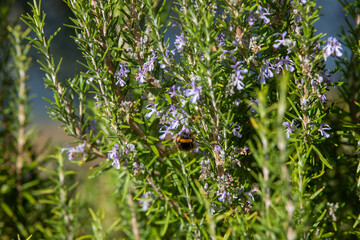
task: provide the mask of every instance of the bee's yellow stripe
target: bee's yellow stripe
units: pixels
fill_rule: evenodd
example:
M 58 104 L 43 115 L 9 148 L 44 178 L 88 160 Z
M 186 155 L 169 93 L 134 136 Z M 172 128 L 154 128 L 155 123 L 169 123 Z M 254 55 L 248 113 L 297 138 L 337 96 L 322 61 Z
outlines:
M 185 139 L 183 138 L 178 141 L 181 143 L 189 143 L 193 142 L 193 139 Z

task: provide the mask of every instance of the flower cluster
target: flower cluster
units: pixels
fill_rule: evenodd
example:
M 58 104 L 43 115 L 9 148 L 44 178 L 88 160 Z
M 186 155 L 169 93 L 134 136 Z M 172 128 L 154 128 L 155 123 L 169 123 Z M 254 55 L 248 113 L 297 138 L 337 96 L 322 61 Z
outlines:
M 135 160 L 136 154 L 136 152 L 135 145 L 133 144 L 120 145 L 119 143 L 116 143 L 111 150 L 108 151 L 107 158 L 110 160 L 112 160 L 112 164 L 111 165 L 115 168 L 119 170 L 121 165 L 120 166 L 120 161 L 121 159 L 125 167 L 127 166 L 129 160 Z
M 74 148 L 69 146 L 69 145 L 61 150 L 61 152 L 67 151 L 68 157 L 69 160 L 73 160 L 76 155 L 80 154 L 84 154 L 85 152 L 85 143 L 79 145 Z
M 342 55 L 342 51 L 341 53 L 342 48 L 340 43 L 338 42 L 336 38 L 332 37 L 329 37 L 327 41 L 327 44 L 323 47 L 324 55 L 325 62 L 329 56 L 337 57 L 341 57 Z

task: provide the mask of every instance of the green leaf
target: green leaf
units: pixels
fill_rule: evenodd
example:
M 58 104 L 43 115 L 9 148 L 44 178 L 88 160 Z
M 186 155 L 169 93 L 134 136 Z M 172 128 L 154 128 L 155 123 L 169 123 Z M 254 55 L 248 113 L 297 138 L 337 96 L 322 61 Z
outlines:
M 314 150 L 317 154 L 320 159 L 323 163 L 324 164 L 329 168 L 332 169 L 332 167 L 328 162 L 317 148 L 313 145 L 312 145 Z
M 310 200 L 312 200 L 316 198 L 325 188 L 325 186 L 324 186 L 321 188 L 313 194 L 311 195 Z
M 156 155 L 157 156 L 159 156 L 159 152 L 157 148 L 154 144 L 150 144 L 150 147 Z
M 144 123 L 141 119 L 134 117 L 131 118 L 135 121 L 135 122 L 140 124 L 144 124 Z
M 170 94 L 165 93 L 165 96 L 166 98 L 170 105 L 171 103 L 172 105 L 172 101 L 169 95 Z

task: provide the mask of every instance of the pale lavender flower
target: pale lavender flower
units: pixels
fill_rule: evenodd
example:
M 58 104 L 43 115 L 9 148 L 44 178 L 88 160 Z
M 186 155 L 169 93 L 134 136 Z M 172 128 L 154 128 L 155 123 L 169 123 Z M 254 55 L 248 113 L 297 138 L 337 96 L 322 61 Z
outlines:
M 235 65 L 231 65 L 231 66 L 235 71 L 235 77 L 234 86 L 236 86 L 238 90 L 242 90 L 245 86 L 245 85 L 242 81 L 244 77 L 242 76 L 248 72 L 248 70 L 246 69 L 240 69 L 242 68 L 241 61 L 237 61 Z
M 94 77 L 92 77 L 86 80 L 87 85 L 88 84 L 92 83 L 94 79 Z
M 323 47 L 324 55 L 325 62 L 329 56 L 337 57 L 341 57 L 342 55 L 342 51 L 341 53 L 342 48 L 340 43 L 338 42 L 336 38 L 330 37 L 329 37 L 327 41 L 327 45 Z
M 239 131 L 241 128 L 242 127 L 237 124 L 236 124 L 231 127 L 233 127 L 232 132 L 234 135 L 235 136 L 239 138 L 243 137 L 242 136 L 240 132 L 239 134 Z
M 117 159 L 113 159 L 113 161 L 111 165 L 118 170 L 120 169 L 120 164 L 119 159 L 115 158 Z
M 180 120 L 177 115 L 172 121 L 170 125 L 170 129 L 177 129 L 179 127 L 180 123 Z
M 264 21 L 264 23 L 269 24 L 267 23 L 271 23 L 270 22 L 269 18 L 265 17 L 268 15 L 270 15 L 270 14 L 266 8 L 263 8 L 260 4 L 258 7 L 258 14 L 260 19 Z
M 276 70 L 274 71 L 278 74 L 280 74 L 280 69 L 283 69 L 283 66 L 285 66 L 286 70 L 290 71 L 288 72 L 292 72 L 296 69 L 293 66 L 294 64 L 293 60 L 289 59 L 289 56 L 287 56 L 284 58 L 282 57 L 276 65 Z
M 304 95 L 300 100 L 301 109 L 306 110 L 308 107 L 309 101 Z
M 282 60 L 282 63 L 289 72 L 292 72 L 296 69 L 293 67 L 294 63 L 293 60 L 289 59 L 289 56 L 286 56 L 286 57 L 280 60 L 281 62 Z
M 238 107 L 240 105 L 241 101 L 241 99 L 240 98 L 236 98 L 234 102 L 233 102 L 236 107 Z
M 113 146 L 112 150 L 108 151 L 108 153 L 107 158 L 110 159 L 118 158 L 118 154 L 117 153 L 119 146 L 119 144 L 117 143 Z
M 123 79 L 123 78 L 129 76 L 126 74 L 130 72 L 130 70 L 128 70 L 124 64 L 121 64 L 120 67 L 120 71 L 115 75 L 118 80 L 116 83 L 116 85 L 121 85 L 119 86 L 123 87 L 127 84 L 126 83 Z
M 123 87 L 127 84 L 126 83 L 124 80 L 117 76 L 118 80 L 116 83 L 116 85 L 121 85 L 119 86 Z
M 276 35 L 280 35 L 281 36 L 281 40 L 275 40 L 275 44 L 272 46 L 276 49 L 280 47 L 280 45 L 284 45 L 284 46 L 288 45 L 286 43 L 285 36 L 287 33 L 286 31 L 280 34 L 280 33 L 273 34 L 276 36 Z
M 166 136 L 169 132 L 169 130 L 168 126 L 165 125 L 161 127 L 159 131 L 159 133 L 163 133 L 162 134 L 159 138 L 159 139 L 164 140 Z
M 61 150 L 61 152 L 63 152 L 67 150 L 68 158 L 69 160 L 73 160 L 73 159 L 76 155 L 80 153 L 84 153 L 85 151 L 85 143 L 79 145 L 74 148 L 69 146 L 69 145 Z
M 218 190 L 217 196 L 221 196 L 217 199 L 221 202 L 224 203 L 226 199 L 226 198 L 229 194 L 229 192 L 225 190 L 223 192 L 219 192 Z
M 123 151 L 125 154 L 129 154 L 135 151 L 135 145 L 133 144 L 127 144 L 125 148 L 124 147 Z
M 156 108 L 158 105 L 159 104 L 149 104 L 145 107 L 148 111 L 149 110 L 151 111 L 144 115 L 146 116 L 144 117 L 151 118 L 151 116 L 155 113 L 157 116 L 158 112 Z
M 254 24 L 256 20 L 256 19 L 253 14 L 253 11 L 249 11 L 249 15 L 247 20 L 249 25 L 251 26 L 254 25 Z
M 331 137 L 329 136 L 331 135 L 326 132 L 324 131 L 329 130 L 330 130 L 332 129 L 328 126 L 330 125 L 325 124 L 321 124 L 318 130 L 321 134 L 321 136 L 325 136 L 323 137 L 327 138 Z
M 68 146 L 64 148 L 60 151 L 63 152 L 67 150 L 68 158 L 68 160 L 71 160 L 69 161 L 73 160 L 73 159 L 76 154 L 76 149 L 71 147 L 68 145 L 66 145 Z
M 319 96 L 320 101 L 322 102 L 326 102 L 327 100 L 327 98 L 325 94 L 323 94 Z
M 220 145 L 216 145 L 214 149 L 216 150 L 214 151 L 219 151 L 219 153 L 222 149 Z
M 124 77 L 127 77 L 127 73 L 131 72 L 129 71 L 131 70 L 128 70 L 124 64 L 120 64 L 120 69 L 119 73 Z
M 287 129 L 285 129 L 287 138 L 288 140 L 290 136 L 290 132 L 291 134 L 296 128 L 296 126 L 294 124 L 294 120 L 290 123 L 288 122 L 284 122 L 282 125 Z
M 184 34 L 182 34 L 179 36 L 176 35 L 176 39 L 174 43 L 176 48 L 179 51 L 177 52 L 181 52 L 182 51 L 186 44 L 186 43 L 185 39 Z
M 140 85 L 141 84 L 146 82 L 145 70 L 144 72 L 140 66 L 138 69 L 138 77 L 137 75 L 136 80 L 139 80 Z
M 169 93 L 170 98 L 173 98 L 175 95 L 176 97 L 175 86 L 174 84 L 172 87 L 167 90 L 168 95 Z
M 254 189 L 250 191 L 245 193 L 247 195 L 251 198 L 252 201 L 255 201 L 255 199 L 253 195 L 253 192 L 258 192 L 256 191 L 258 190 Z M 250 201 L 249 203 L 251 203 Z
M 108 155 L 107 157 L 108 159 L 112 159 L 113 161 L 111 165 L 117 169 L 120 169 L 120 165 L 119 158 L 117 151 L 118 151 L 119 145 L 117 142 L 113 147 L 112 150 L 108 151 Z
M 258 100 L 257 99 L 253 99 L 251 96 L 250 99 L 252 103 L 250 104 L 249 105 L 251 113 L 256 113 L 257 112 L 255 108 L 251 106 L 255 105 L 258 106 Z
M 170 105 L 170 108 L 168 113 L 170 113 L 174 118 L 177 114 L 177 110 L 175 106 L 174 105 Z
M 220 47 L 221 46 L 226 46 L 225 37 L 225 33 L 222 32 L 218 34 L 217 39 L 216 39 Z
M 154 52 L 154 54 L 149 61 L 144 63 L 144 70 L 148 72 L 152 72 L 150 71 L 154 70 L 155 66 L 154 64 L 156 59 L 157 59 L 158 55 L 157 57 L 156 52 Z
M 190 100 L 190 102 L 195 103 L 196 103 L 199 98 L 200 98 L 200 94 L 202 90 L 202 86 L 200 86 L 196 87 L 195 85 L 195 81 L 192 81 L 192 87 L 191 89 L 187 89 L 185 95 L 187 97 L 192 96 Z
M 260 84 L 264 84 L 266 83 L 265 79 L 272 77 L 273 77 L 273 72 L 271 70 L 275 69 L 274 68 L 270 62 L 271 61 L 266 60 L 265 63 L 266 64 L 261 67 L 260 73 L 258 77 L 259 80 L 260 78 Z
M 139 204 L 143 207 L 142 208 L 143 211 L 147 211 L 147 210 L 151 203 L 151 193 L 149 192 L 147 192 L 143 194 L 140 201 L 139 200 Z

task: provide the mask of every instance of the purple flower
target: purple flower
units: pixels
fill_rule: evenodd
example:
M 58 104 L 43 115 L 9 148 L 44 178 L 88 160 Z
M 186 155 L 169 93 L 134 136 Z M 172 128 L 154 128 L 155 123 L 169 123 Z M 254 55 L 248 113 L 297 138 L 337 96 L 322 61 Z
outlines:
M 223 192 L 219 192 L 218 190 L 217 196 L 221 196 L 217 199 L 221 202 L 224 203 L 226 199 L 226 198 L 229 194 L 229 192 L 225 190 Z
M 68 158 L 69 160 L 73 160 L 73 158 L 76 154 L 76 152 L 75 148 L 73 148 L 68 145 L 66 145 L 68 146 L 64 148 L 60 151 L 63 152 L 66 150 L 67 150 Z
M 117 143 L 113 146 L 112 150 L 108 151 L 108 155 L 107 158 L 109 159 L 113 159 L 118 158 L 117 151 L 119 147 L 119 144 Z
M 167 113 L 170 113 L 173 117 L 177 115 L 177 110 L 175 106 L 174 105 L 170 105 L 169 112 Z
M 174 84 L 172 87 L 167 90 L 168 95 L 169 93 L 170 98 L 173 98 L 175 95 L 176 97 L 175 86 Z
M 138 77 L 137 75 L 136 80 L 139 80 L 140 85 L 141 84 L 146 82 L 145 70 L 144 72 L 140 66 L 138 69 Z
M 125 148 L 123 150 L 124 153 L 127 154 L 128 154 L 135 151 L 135 145 L 133 144 L 127 144 Z
M 342 51 L 341 53 L 342 48 L 340 43 L 338 42 L 336 38 L 330 37 L 329 37 L 327 41 L 327 45 L 323 47 L 324 55 L 325 62 L 329 56 L 337 57 L 341 57 L 342 55 Z
M 321 134 L 321 136 L 325 136 L 323 137 L 327 138 L 331 137 L 329 136 L 331 135 L 325 132 L 327 130 L 331 130 L 332 129 L 328 126 L 330 125 L 325 124 L 321 124 L 318 130 Z
M 226 46 L 225 37 L 225 33 L 222 32 L 218 34 L 217 39 L 216 39 L 220 47 L 221 46 Z
M 287 33 L 286 31 L 280 34 L 280 33 L 273 34 L 276 35 L 280 35 L 282 39 L 280 40 L 275 40 L 275 44 L 273 46 L 276 50 L 278 47 L 279 49 L 280 45 L 284 45 L 284 46 L 288 45 L 286 43 L 285 36 Z
M 62 149 L 61 152 L 63 152 L 67 150 L 68 158 L 70 161 L 74 159 L 73 158 L 77 155 L 75 154 L 84 153 L 85 151 L 85 143 L 81 144 L 77 146 L 75 147 L 77 148 L 70 147 L 68 144 L 67 147 Z
M 327 98 L 325 94 L 323 94 L 319 96 L 320 101 L 322 102 L 326 102 Z
M 296 128 L 296 126 L 294 126 L 294 119 L 291 123 L 291 124 L 288 122 L 284 122 L 282 125 L 286 128 L 285 132 L 286 130 L 286 134 L 288 140 L 290 136 L 290 132 L 291 134 Z
M 154 52 L 154 54 L 149 61 L 144 63 L 144 70 L 148 72 L 151 72 L 155 67 L 154 63 L 158 56 L 157 57 L 156 52 Z
M 252 103 L 250 104 L 249 105 L 251 113 L 256 113 L 257 112 L 255 108 L 251 106 L 255 105 L 258 106 L 258 100 L 257 99 L 253 99 L 251 96 L 250 99 Z
M 273 77 L 273 74 L 271 70 L 274 69 L 274 68 L 270 62 L 271 61 L 266 60 L 265 63 L 266 64 L 261 67 L 260 73 L 258 77 L 259 80 L 260 78 L 260 84 L 264 84 L 266 83 L 265 80 L 266 79 L 270 77 Z
M 266 24 L 270 23 L 270 20 L 265 16 L 269 15 L 270 15 L 270 14 L 266 8 L 263 8 L 260 4 L 258 7 L 258 12 L 259 18 L 263 20 Z
M 243 89 L 245 85 L 242 81 L 244 77 L 243 78 L 243 74 L 245 74 L 249 71 L 246 69 L 240 69 L 242 68 L 241 61 L 237 61 L 235 65 L 231 65 L 231 66 L 235 71 L 235 77 L 234 86 L 236 86 L 238 90 L 242 90 Z
M 195 103 L 196 103 L 199 98 L 200 98 L 200 94 L 202 89 L 202 86 L 195 87 L 195 81 L 192 81 L 192 87 L 191 89 L 187 89 L 185 95 L 187 97 L 192 96 L 190 100 L 190 102 Z
M 214 149 L 215 151 L 219 151 L 219 153 L 222 149 L 220 145 L 215 145 Z
M 126 83 L 122 78 L 129 76 L 126 74 L 130 72 L 130 70 L 128 70 L 124 64 L 121 64 L 120 67 L 120 71 L 116 74 L 116 78 L 119 80 L 116 82 L 116 85 L 121 85 L 119 86 L 123 87 L 127 84 Z
M 126 83 L 124 80 L 117 76 L 118 80 L 116 83 L 116 85 L 121 85 L 119 86 L 123 87 L 127 84 Z
M 139 202 L 140 205 L 142 205 L 142 209 L 143 211 L 147 211 L 147 210 L 151 203 L 151 193 L 149 192 L 147 192 L 143 194 L 140 201 Z
M 296 69 L 293 67 L 294 63 L 293 60 L 289 59 L 289 56 L 287 56 L 284 58 L 282 57 L 276 65 L 276 70 L 274 71 L 278 74 L 280 73 L 280 69 L 283 69 L 283 65 L 285 66 L 286 70 L 290 71 L 288 72 L 292 72 Z
M 159 104 L 149 104 L 145 107 L 148 111 L 149 110 L 151 111 L 144 115 L 146 116 L 144 117 L 151 118 L 151 116 L 155 113 L 157 116 L 158 112 L 156 108 L 158 105 Z
M 236 124 L 231 127 L 233 127 L 232 132 L 234 135 L 235 136 L 239 138 L 243 137 L 242 136 L 239 132 L 239 131 L 241 128 L 242 127 L 237 124 Z
M 241 101 L 241 99 L 240 98 L 236 98 L 234 102 L 233 102 L 236 107 L 238 107 L 240 105 Z
M 180 123 L 180 119 L 176 116 L 174 120 L 172 121 L 170 125 L 170 129 L 177 129 L 179 127 Z
M 177 52 L 181 52 L 183 49 L 186 43 L 185 39 L 184 34 L 182 34 L 179 36 L 176 35 L 176 39 L 174 43 L 176 48 L 179 51 Z
M 169 132 L 168 126 L 165 125 L 161 127 L 159 131 L 159 133 L 163 133 L 159 138 L 159 139 L 164 140 L 166 136 Z
M 119 145 L 117 142 L 113 147 L 112 150 L 108 151 L 108 155 L 107 157 L 108 159 L 112 159 L 113 161 L 111 165 L 117 169 L 120 169 L 120 165 L 119 158 L 117 151 L 118 151 Z
M 256 191 L 258 190 L 254 189 L 250 191 L 245 193 L 247 195 L 251 198 L 252 201 L 255 201 L 255 199 L 253 195 L 253 192 L 258 192 Z
M 94 79 L 94 77 L 92 77 L 86 80 L 87 85 L 88 84 L 92 83 Z
M 254 25 L 254 24 L 256 20 L 256 19 L 253 14 L 253 11 L 249 11 L 249 15 L 247 20 L 250 26 Z

